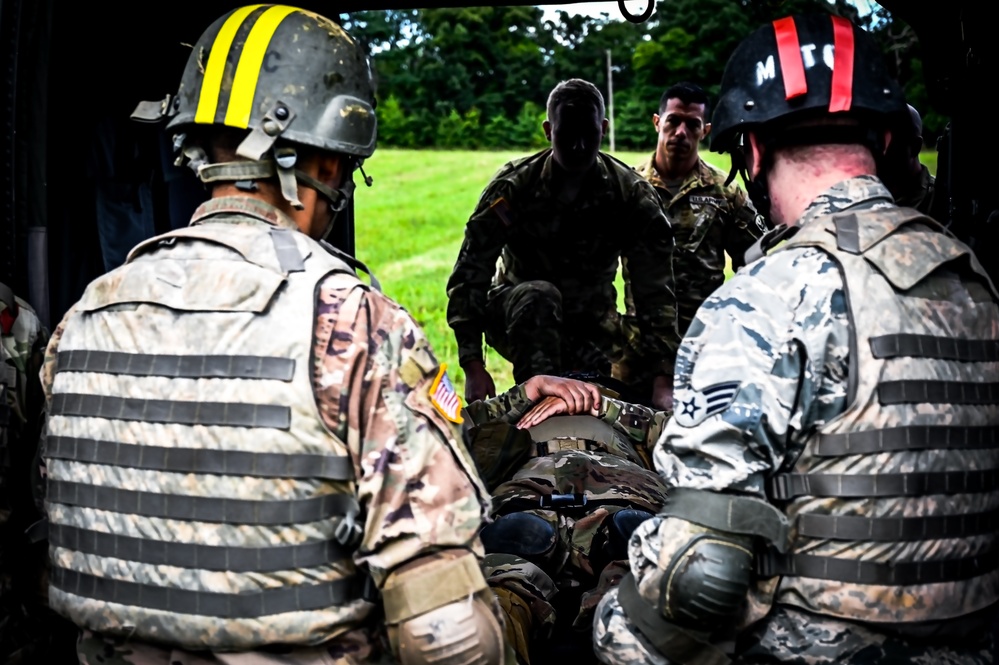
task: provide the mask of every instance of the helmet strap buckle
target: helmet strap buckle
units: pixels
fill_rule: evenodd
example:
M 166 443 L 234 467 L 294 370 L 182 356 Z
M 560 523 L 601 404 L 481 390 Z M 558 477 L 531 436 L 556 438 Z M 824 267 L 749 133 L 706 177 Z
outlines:
M 272 149 L 276 141 L 286 130 L 294 120 L 297 114 L 287 105 L 278 100 L 271 109 L 267 111 L 263 118 L 250 132 L 239 145 L 236 151 L 238 156 L 255 161 L 262 159 L 265 154 Z

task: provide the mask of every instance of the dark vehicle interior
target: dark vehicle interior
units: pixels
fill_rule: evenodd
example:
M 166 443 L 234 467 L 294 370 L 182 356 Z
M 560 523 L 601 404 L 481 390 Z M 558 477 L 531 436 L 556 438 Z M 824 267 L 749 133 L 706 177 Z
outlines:
M 130 217 L 138 233 L 148 236 L 184 224 L 205 193 L 191 175 L 170 163 L 171 148 L 157 125 L 144 126 L 127 119 L 138 101 L 160 99 L 175 88 L 191 45 L 208 23 L 241 3 L 230 0 L 214 0 L 164 7 L 154 18 L 146 8 L 42 1 L 4 0 L 0 3 L 0 60 L 4 130 L 2 136 L 3 177 L 0 186 L 0 280 L 31 301 L 46 325 L 53 327 L 89 281 L 105 271 L 97 215 Z M 944 191 L 942 220 L 961 238 L 971 242 L 994 276 L 996 269 L 989 250 L 999 225 L 999 192 L 993 155 L 999 153 L 999 134 L 991 130 L 996 110 L 989 105 L 991 87 L 999 69 L 999 44 L 992 33 L 999 17 L 998 4 L 967 0 L 933 3 L 882 0 L 882 6 L 914 29 L 922 46 L 926 83 L 936 108 L 951 120 L 939 146 L 938 187 Z M 306 1 L 301 6 L 333 17 L 358 10 L 428 7 L 425 3 L 349 0 L 337 3 Z M 349 215 L 338 224 L 333 242 L 344 250 L 353 251 L 353 218 Z M 668 11 L 670 0 L 650 1 L 628 19 L 637 21 L 657 10 Z M 107 237 L 104 242 L 120 244 L 122 253 L 142 237 Z

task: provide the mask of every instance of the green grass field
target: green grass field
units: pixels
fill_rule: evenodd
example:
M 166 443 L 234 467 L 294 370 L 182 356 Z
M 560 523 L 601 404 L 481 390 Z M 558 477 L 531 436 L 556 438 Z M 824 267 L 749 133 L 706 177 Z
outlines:
M 524 152 L 423 151 L 381 148 L 365 164 L 365 171 L 374 178 L 373 188 L 359 186 L 356 200 L 356 249 L 358 258 L 366 263 L 380 280 L 386 293 L 404 306 L 424 328 L 439 359 L 448 364 L 450 377 L 463 395 L 464 376 L 457 362 L 457 348 L 445 316 L 447 302 L 445 287 L 463 238 L 464 226 L 482 190 L 492 176 L 506 161 L 528 154 Z M 500 391 L 513 384 L 510 363 L 488 348 L 486 363 Z M 637 164 L 651 154 L 652 146 L 648 153 L 614 152 L 615 156 L 630 164 Z M 705 159 L 727 171 L 728 157 L 702 150 Z M 926 153 L 923 160 L 935 173 L 936 153 Z

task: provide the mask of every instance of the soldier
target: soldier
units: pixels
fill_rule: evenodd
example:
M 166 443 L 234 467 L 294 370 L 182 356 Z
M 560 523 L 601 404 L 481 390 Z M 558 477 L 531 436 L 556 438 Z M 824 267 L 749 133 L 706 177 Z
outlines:
M 972 251 L 930 218 L 897 206 L 875 174 L 877 157 L 889 142 L 891 116 L 906 109 L 900 89 L 888 74 L 872 37 L 843 18 L 817 14 L 779 19 L 746 37 L 727 63 L 714 122 L 712 149 L 731 152 L 743 170 L 756 207 L 780 225 L 762 239 L 764 255 L 725 283 L 703 304 L 682 343 L 677 361 L 675 411 L 655 449 L 655 464 L 671 491 L 661 515 L 640 524 L 629 544 L 630 573 L 597 606 L 594 646 L 605 663 L 726 663 L 730 647 L 739 663 L 991 663 L 990 628 L 999 591 L 997 548 L 999 387 L 999 297 Z
M 0 394 L 0 663 L 8 665 L 55 661 L 67 654 L 56 651 L 64 645 L 59 640 L 65 631 L 61 622 L 54 622 L 46 607 L 42 568 L 39 564 L 39 556 L 44 557 L 44 544 L 32 542 L 26 531 L 40 518 L 33 493 L 32 480 L 39 475 L 32 472 L 43 416 L 43 401 L 38 375 L 48 334 L 32 307 L 14 294 L 8 285 L 0 284 L 0 354 L 3 360 Z
M 536 374 L 560 374 L 564 371 L 591 371 L 608 375 L 623 346 L 614 285 L 619 258 L 626 257 L 630 267 L 630 287 L 646 359 L 655 365 L 676 352 L 675 304 L 670 281 L 671 231 L 653 188 L 624 164 L 598 150 L 607 125 L 601 92 L 587 80 L 572 79 L 559 83 L 550 93 L 543 128 L 553 147 L 504 165 L 485 189 L 467 225 L 464 241 L 448 284 L 448 323 L 455 331 L 460 361 L 466 375 L 465 393 L 469 402 L 497 394 L 483 360 L 482 339 L 513 363 L 514 378 L 519 383 Z
M 487 553 L 484 563 L 488 580 L 506 613 L 506 632 L 522 663 L 569 660 L 595 663 L 590 639 L 594 607 L 627 571 L 626 542 L 637 525 L 657 513 L 666 499 L 666 486 L 652 468 L 650 450 L 644 437 L 629 437 L 637 429 L 657 428 L 666 414 L 650 415 L 640 408 L 601 398 L 596 392 L 592 403 L 604 408 L 574 407 L 572 411 L 579 414 L 545 420 L 535 416 L 536 411 L 550 409 L 552 402 L 569 408 L 563 400 L 553 396 L 539 402 L 533 395 L 551 395 L 554 391 L 532 385 L 542 377 L 535 377 L 497 397 L 468 405 L 465 419 L 475 426 L 468 434 L 472 453 L 493 496 L 492 521 L 480 533 Z M 581 387 L 594 385 L 573 380 L 563 388 L 583 392 Z
M 935 184 L 935 179 L 926 166 L 920 162 L 919 156 L 923 146 L 922 119 L 918 111 L 912 105 L 907 105 L 907 111 L 899 120 L 893 133 L 893 139 L 886 152 L 879 169 L 879 175 L 895 199 L 896 205 L 914 208 L 925 214 L 931 214 Z
M 481 573 L 478 530 L 490 499 L 455 431 L 458 399 L 419 327 L 404 309 L 357 278 L 348 258 L 320 242 L 351 195 L 353 172 L 375 148 L 372 76 L 361 48 L 339 25 L 313 13 L 286 6 L 256 5 L 233 10 L 212 24 L 193 48 L 176 96 L 137 108 L 136 118 L 167 119 L 182 161 L 192 167 L 212 192 L 188 226 L 136 245 L 123 266 L 93 281 L 60 323 L 48 347 L 42 377 L 50 414 L 45 445 L 52 607 L 85 630 L 78 647 L 80 662 L 168 665 L 379 662 L 393 655 L 404 663 L 450 663 L 455 651 L 483 663 L 499 663 L 504 656 L 499 608 Z
M 667 88 L 652 119 L 658 137 L 656 151 L 649 160 L 637 167 L 637 171 L 656 188 L 674 232 L 676 244 L 673 260 L 674 282 L 683 286 L 676 291 L 678 333 L 682 337 L 704 299 L 724 282 L 727 252 L 733 270 L 738 270 L 744 263 L 743 254 L 765 231 L 764 223 L 743 191 L 722 171 L 704 161 L 699 155 L 700 142 L 711 133 L 708 95 L 699 85 L 682 81 Z M 622 359 L 615 368 L 616 377 L 642 391 L 650 393 L 650 386 L 658 385 L 658 393 L 666 397 L 653 405 L 665 409 L 671 408 L 673 357 L 662 367 L 641 356 L 642 347 L 629 280 L 625 279 L 625 312 L 622 323 L 627 343 Z M 623 261 L 624 276 L 629 274 L 628 262 Z

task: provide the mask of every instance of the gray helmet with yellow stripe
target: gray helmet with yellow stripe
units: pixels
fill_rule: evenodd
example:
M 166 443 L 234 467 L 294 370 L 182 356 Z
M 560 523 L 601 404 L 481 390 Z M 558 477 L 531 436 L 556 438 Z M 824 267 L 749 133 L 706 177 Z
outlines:
M 303 174 L 293 171 L 296 145 L 349 155 L 359 162 L 374 152 L 376 136 L 373 82 L 369 62 L 361 47 L 338 24 L 312 12 L 284 5 L 254 5 L 237 8 L 214 22 L 196 43 L 186 65 L 177 94 L 159 102 L 143 102 L 132 118 L 149 121 L 168 119 L 167 130 L 175 135 L 175 146 L 181 154 L 177 163 L 188 163 L 205 183 L 220 180 L 250 180 L 278 175 L 286 198 L 297 204 L 294 176 Z M 249 131 L 235 152 L 248 161 L 209 165 L 203 151 L 186 138 L 198 126 L 222 126 Z

